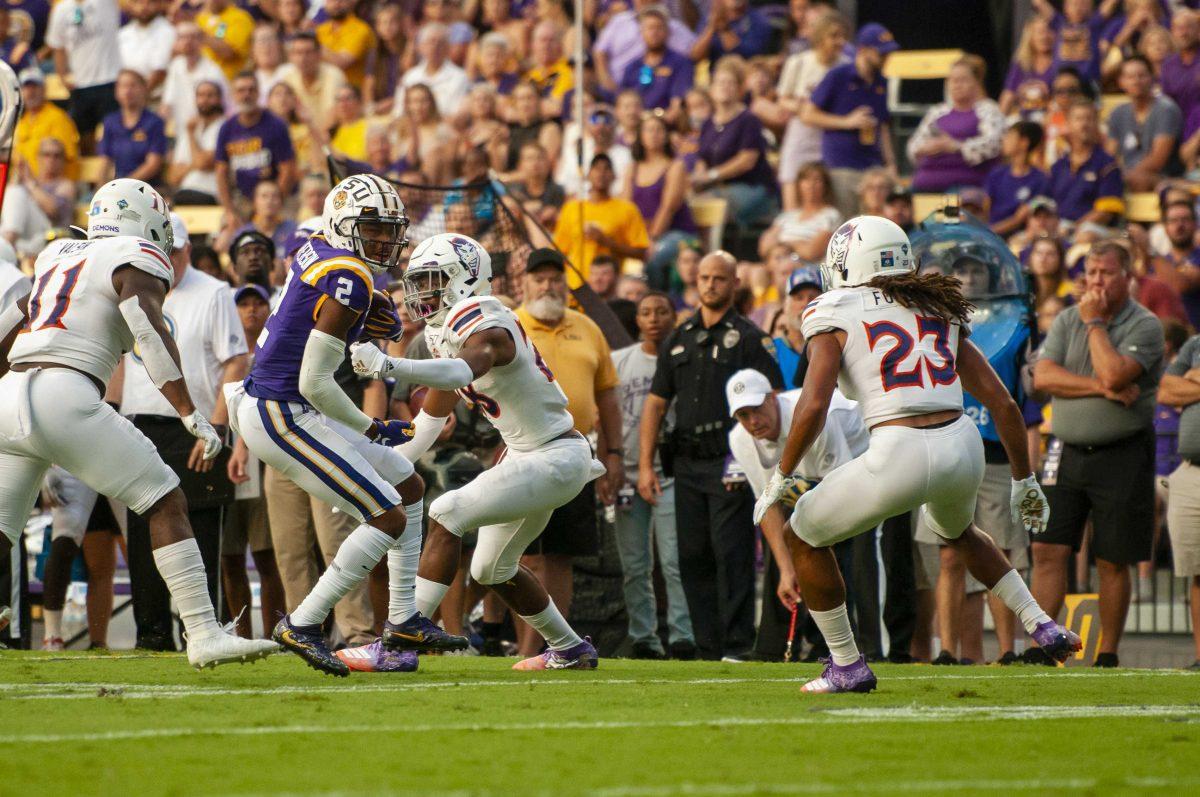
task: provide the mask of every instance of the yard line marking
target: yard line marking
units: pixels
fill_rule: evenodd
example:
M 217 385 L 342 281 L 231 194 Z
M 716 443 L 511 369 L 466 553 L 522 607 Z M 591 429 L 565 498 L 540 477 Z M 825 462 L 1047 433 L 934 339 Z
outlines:
M 686 686 L 754 684 L 799 684 L 807 680 L 807 675 L 791 678 L 706 678 L 684 679 L 642 678 L 581 679 L 569 674 L 565 677 L 550 677 L 508 680 L 446 681 L 424 681 L 384 684 L 358 684 L 342 686 L 306 685 L 265 687 L 226 687 L 182 684 L 170 685 L 94 682 L 55 682 L 36 684 L 0 683 L 0 700 L 59 700 L 94 699 L 101 688 L 116 693 L 111 696 L 129 699 L 173 699 L 216 696 L 265 696 L 299 694 L 375 693 L 421 691 L 460 688 L 488 688 L 546 686 L 593 688 L 607 686 L 681 685 Z M 1138 677 L 1200 677 L 1189 671 L 1147 670 L 1140 671 L 1101 672 L 1087 671 L 1076 673 L 1065 671 L 1007 674 L 957 673 L 886 677 L 883 681 L 975 681 L 1027 679 L 1060 679 Z
M 357 734 L 366 733 L 502 732 L 617 730 L 653 728 L 672 729 L 810 725 L 837 723 L 866 724 L 902 722 L 1018 721 L 1033 719 L 1077 719 L 1127 717 L 1150 718 L 1200 718 L 1200 705 L 1131 705 L 1127 706 L 974 706 L 921 708 L 916 706 L 817 710 L 798 717 L 721 717 L 701 719 L 654 721 L 571 721 L 516 723 L 468 723 L 376 725 L 370 724 L 336 726 L 324 725 L 276 725 L 247 727 L 165 728 L 105 732 L 16 734 L 0 736 L 0 744 L 36 744 L 70 742 L 97 742 L 209 736 L 241 736 Z

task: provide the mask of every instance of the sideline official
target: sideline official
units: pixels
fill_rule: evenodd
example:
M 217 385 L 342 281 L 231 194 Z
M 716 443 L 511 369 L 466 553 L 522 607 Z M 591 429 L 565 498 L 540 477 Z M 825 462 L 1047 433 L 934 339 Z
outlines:
M 223 433 L 227 422 L 227 410 L 221 388 L 224 383 L 243 379 L 247 371 L 247 344 L 230 285 L 190 266 L 191 245 L 181 217 L 171 213 L 173 249 L 170 254 L 175 280 L 163 303 L 163 315 L 179 350 L 183 376 L 199 412 L 212 419 L 213 426 Z M 188 506 L 189 519 L 202 554 L 212 600 L 216 606 L 221 532 L 224 508 L 233 500 L 234 489 L 226 474 L 227 451 L 211 462 L 203 459 L 204 446 L 181 426 L 176 413 L 150 380 L 141 364 L 136 349 L 123 357 L 123 378 L 120 384 L 121 410 L 153 443 L 165 462 L 179 475 Z M 138 647 L 160 650 L 173 650 L 169 593 L 153 561 L 147 522 L 132 511 L 128 516 L 128 559 Z
M 667 460 L 673 461 L 680 569 L 699 655 L 708 660 L 747 655 L 754 641 L 754 553 L 753 496 L 742 474 L 725 469 L 730 454 L 727 435 L 732 423 L 722 386 L 739 370 L 750 367 L 765 375 L 774 389 L 783 390 L 783 381 L 767 335 L 733 309 L 733 296 L 738 285 L 735 257 L 719 250 L 704 257 L 699 264 L 697 283 L 701 304 L 697 313 L 668 337 L 661 348 L 655 375 L 645 402 L 639 436 L 639 494 L 654 506 L 662 492 L 653 464 L 661 425 L 669 404 L 675 399 L 676 426 L 669 436 Z

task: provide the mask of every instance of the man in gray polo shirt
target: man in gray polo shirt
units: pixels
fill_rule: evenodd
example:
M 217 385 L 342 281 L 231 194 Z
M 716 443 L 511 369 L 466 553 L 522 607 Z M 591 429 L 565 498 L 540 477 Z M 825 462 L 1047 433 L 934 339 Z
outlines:
M 1078 304 L 1059 314 L 1044 342 L 1034 373 L 1035 388 L 1052 396 L 1053 443 L 1042 475 L 1052 515 L 1046 532 L 1034 537 L 1032 593 L 1052 617 L 1062 608 L 1072 550 L 1078 550 L 1089 515 L 1094 527 L 1092 546 L 1098 565 L 1102 638 L 1095 666 L 1114 667 L 1130 599 L 1130 566 L 1149 557 L 1152 539 L 1154 488 L 1154 448 L 1153 415 L 1164 350 L 1162 326 L 1154 315 L 1130 297 L 1130 255 L 1124 247 L 1109 241 L 1092 246 L 1085 263 L 1085 292 Z
M 1183 461 L 1170 477 L 1167 519 L 1176 577 L 1191 579 L 1190 602 L 1196 660 L 1188 669 L 1200 670 L 1200 334 L 1186 342 L 1163 376 L 1158 395 L 1159 403 L 1183 408 L 1178 433 L 1178 451 Z

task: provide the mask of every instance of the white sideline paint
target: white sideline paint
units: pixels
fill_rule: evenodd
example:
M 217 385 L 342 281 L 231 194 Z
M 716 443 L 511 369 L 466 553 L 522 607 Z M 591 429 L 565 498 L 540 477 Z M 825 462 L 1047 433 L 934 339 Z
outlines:
M 808 681 L 809 676 L 790 678 L 604 679 L 581 678 L 569 673 L 565 678 L 554 676 L 515 680 L 413 681 L 405 683 L 261 687 L 223 687 L 182 684 L 163 685 L 97 682 L 58 682 L 34 684 L 0 683 L 0 700 L 56 700 L 95 699 L 100 689 L 121 693 L 112 696 L 128 699 L 174 699 L 215 696 L 262 696 L 296 694 L 359 693 L 379 693 L 471 688 L 538 687 L 572 687 L 588 689 L 611 686 L 681 685 L 686 686 L 755 684 L 800 684 Z M 1174 670 L 1069 671 L 1055 670 L 1035 673 L 960 674 L 897 676 L 886 676 L 883 681 L 973 681 L 1035 679 L 1078 679 L 1136 677 L 1167 677 L 1196 678 L 1200 676 L 1193 672 Z
M 1200 718 L 1200 705 L 1144 705 L 1140 706 L 980 706 L 851 708 L 814 711 L 795 717 L 722 717 L 669 721 L 571 721 L 516 723 L 467 723 L 372 725 L 275 725 L 251 727 L 165 728 L 118 731 L 48 734 L 14 734 L 0 736 L 0 744 L 37 744 L 71 742 L 98 742 L 210 736 L 223 737 L 290 735 L 303 735 L 455 732 L 474 731 L 533 732 L 570 730 L 595 731 L 653 728 L 671 729 L 814 725 L 819 724 L 866 724 L 902 722 L 1019 721 L 1024 720 L 1109 718 L 1118 717 L 1157 718 Z

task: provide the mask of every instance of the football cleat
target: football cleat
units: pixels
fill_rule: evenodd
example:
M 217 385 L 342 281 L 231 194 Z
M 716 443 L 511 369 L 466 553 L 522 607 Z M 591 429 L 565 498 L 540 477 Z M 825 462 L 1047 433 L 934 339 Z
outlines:
M 311 667 L 323 673 L 341 677 L 347 677 L 350 671 L 347 665 L 329 650 L 320 625 L 301 626 L 292 624 L 289 615 L 285 615 L 277 624 L 272 634 L 272 639 L 287 650 L 297 654 Z
M 418 612 L 401 624 L 385 622 L 381 638 L 384 647 L 391 651 L 408 650 L 420 652 L 451 652 L 465 649 L 470 645 L 467 637 L 450 634 L 441 628 L 431 620 Z
M 268 656 L 279 651 L 279 646 L 271 640 L 255 639 L 246 639 L 224 632 L 201 638 L 187 640 L 187 654 L 190 664 L 197 669 L 232 663 L 248 663 Z
M 1051 621 L 1039 624 L 1031 635 L 1033 639 L 1048 657 L 1057 662 L 1063 662 L 1073 654 L 1082 648 L 1082 641 L 1076 633 Z
M 852 692 L 868 693 L 877 687 L 877 679 L 861 655 L 857 661 L 849 665 L 836 665 L 831 658 L 821 660 L 825 667 L 820 677 L 808 682 L 801 688 L 802 692 L 820 694 Z
M 380 638 L 376 638 L 373 642 L 360 646 L 338 650 L 335 654 L 350 670 L 360 672 L 415 672 L 418 668 L 418 655 L 416 651 L 405 650 L 401 651 L 392 651 L 384 647 Z
M 533 671 L 553 669 L 594 669 L 598 667 L 598 654 L 591 642 L 590 637 L 585 637 L 582 642 L 564 651 L 549 649 L 539 655 L 522 660 L 513 665 L 512 669 L 519 671 Z

